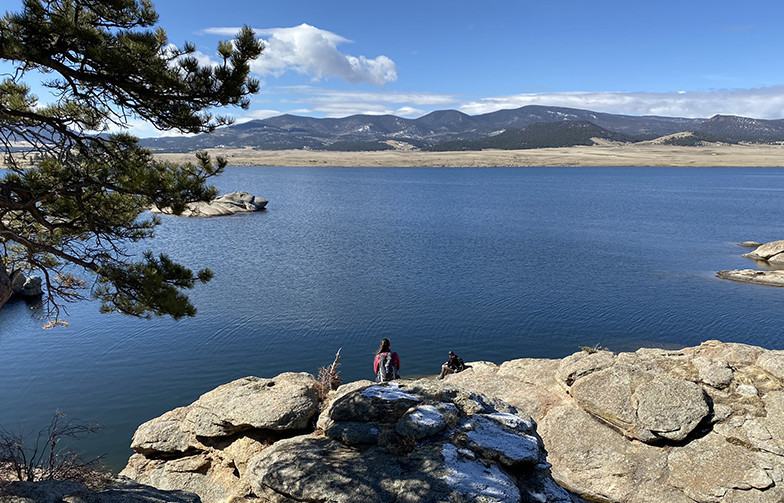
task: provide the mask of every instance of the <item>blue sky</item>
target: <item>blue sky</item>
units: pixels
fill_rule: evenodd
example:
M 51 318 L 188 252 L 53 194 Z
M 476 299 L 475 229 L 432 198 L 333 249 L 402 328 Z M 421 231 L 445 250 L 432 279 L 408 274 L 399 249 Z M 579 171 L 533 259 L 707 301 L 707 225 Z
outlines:
M 438 109 L 458 109 L 471 115 L 531 104 L 555 105 L 626 114 L 707 117 L 720 113 L 772 119 L 784 118 L 784 2 L 767 0 L 747 2 L 721 0 L 593 1 L 570 0 L 526 1 L 398 0 L 394 2 L 355 1 L 241 0 L 159 0 L 154 2 L 172 43 L 194 42 L 205 62 L 214 58 L 218 40 L 227 39 L 243 23 L 253 27 L 268 47 L 252 69 L 262 82 L 262 92 L 253 97 L 250 111 L 229 111 L 240 121 L 289 113 L 318 117 L 341 117 L 357 113 L 392 114 L 413 118 Z M 154 133 L 140 124 L 133 132 L 144 137 Z

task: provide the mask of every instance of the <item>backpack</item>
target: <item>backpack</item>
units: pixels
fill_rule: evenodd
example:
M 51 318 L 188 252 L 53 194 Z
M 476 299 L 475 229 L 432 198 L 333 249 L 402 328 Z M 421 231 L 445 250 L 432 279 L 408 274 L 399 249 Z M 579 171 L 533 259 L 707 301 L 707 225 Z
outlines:
M 378 354 L 379 363 L 378 368 L 377 381 L 382 382 L 390 381 L 394 379 L 399 378 L 399 374 L 393 363 L 392 353 L 387 352 Z

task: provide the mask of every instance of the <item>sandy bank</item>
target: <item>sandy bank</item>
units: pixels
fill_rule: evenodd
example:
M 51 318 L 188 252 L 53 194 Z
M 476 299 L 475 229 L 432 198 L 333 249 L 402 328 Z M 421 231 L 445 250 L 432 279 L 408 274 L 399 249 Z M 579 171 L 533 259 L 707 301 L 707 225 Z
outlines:
M 702 147 L 681 147 L 650 145 L 600 145 L 588 147 L 554 148 L 526 150 L 496 150 L 457 152 L 388 151 L 376 152 L 317 152 L 302 150 L 266 151 L 249 149 L 208 149 L 209 154 L 226 156 L 231 166 L 290 166 L 295 167 L 314 166 L 369 167 L 515 167 L 550 166 L 603 166 L 612 167 L 639 166 L 662 167 L 784 167 L 784 145 L 721 145 Z M 179 162 L 195 160 L 192 153 L 184 154 L 157 154 L 157 158 Z

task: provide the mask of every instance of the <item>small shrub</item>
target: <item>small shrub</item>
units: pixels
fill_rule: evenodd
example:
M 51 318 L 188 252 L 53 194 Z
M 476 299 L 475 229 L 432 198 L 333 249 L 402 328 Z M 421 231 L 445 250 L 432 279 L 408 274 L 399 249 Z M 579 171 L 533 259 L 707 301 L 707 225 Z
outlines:
M 63 445 L 64 440 L 77 440 L 87 435 L 96 433 L 101 429 L 100 425 L 70 418 L 58 410 L 48 426 L 41 429 L 36 435 L 34 441 L 28 440 L 23 433 L 16 433 L 0 429 L 0 479 L 33 482 L 41 480 L 65 480 L 83 483 L 89 487 L 99 486 L 106 482 L 108 475 L 99 463 L 101 457 L 85 461 L 80 454 Z
M 580 349 L 584 352 L 588 353 L 589 354 L 593 354 L 601 351 L 605 349 L 601 345 L 597 344 L 593 346 L 581 346 Z
M 342 348 L 340 348 L 337 352 L 334 360 L 332 364 L 326 367 L 322 367 L 318 369 L 317 385 L 319 397 L 319 402 L 323 408 L 324 405 L 329 392 L 338 388 L 343 381 L 340 377 L 338 367 L 339 369 L 340 352 Z

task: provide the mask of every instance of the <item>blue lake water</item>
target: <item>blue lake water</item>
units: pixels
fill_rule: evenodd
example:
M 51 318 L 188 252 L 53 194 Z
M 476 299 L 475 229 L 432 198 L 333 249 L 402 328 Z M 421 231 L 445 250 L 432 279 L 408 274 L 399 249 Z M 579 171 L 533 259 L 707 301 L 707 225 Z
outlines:
M 342 348 L 342 375 L 346 381 L 372 377 L 371 359 L 382 337 L 389 337 L 402 360 L 404 376 L 435 374 L 451 349 L 467 360 L 501 361 L 521 357 L 561 357 L 595 343 L 618 351 L 647 346 L 685 346 L 713 338 L 784 349 L 784 289 L 734 283 L 715 278 L 717 270 L 754 267 L 736 242 L 784 240 L 784 169 L 586 168 L 230 168 L 214 182 L 222 192 L 244 190 L 270 199 L 265 212 L 214 219 L 164 218 L 152 246 L 192 267 L 209 266 L 216 278 L 190 293 L 200 313 L 193 319 L 176 322 L 166 319 L 138 320 L 116 315 L 99 315 L 96 303 L 86 302 L 69 307 L 70 326 L 44 332 L 23 301 L 7 305 L 0 314 L 0 427 L 31 432 L 46 423 L 57 408 L 74 417 L 100 421 L 105 427 L 100 435 L 84 444 L 89 454 L 106 453 L 110 468 L 121 469 L 130 454 L 129 441 L 137 425 L 177 406 L 186 405 L 215 386 L 248 375 L 271 377 L 285 371 L 315 372 Z

